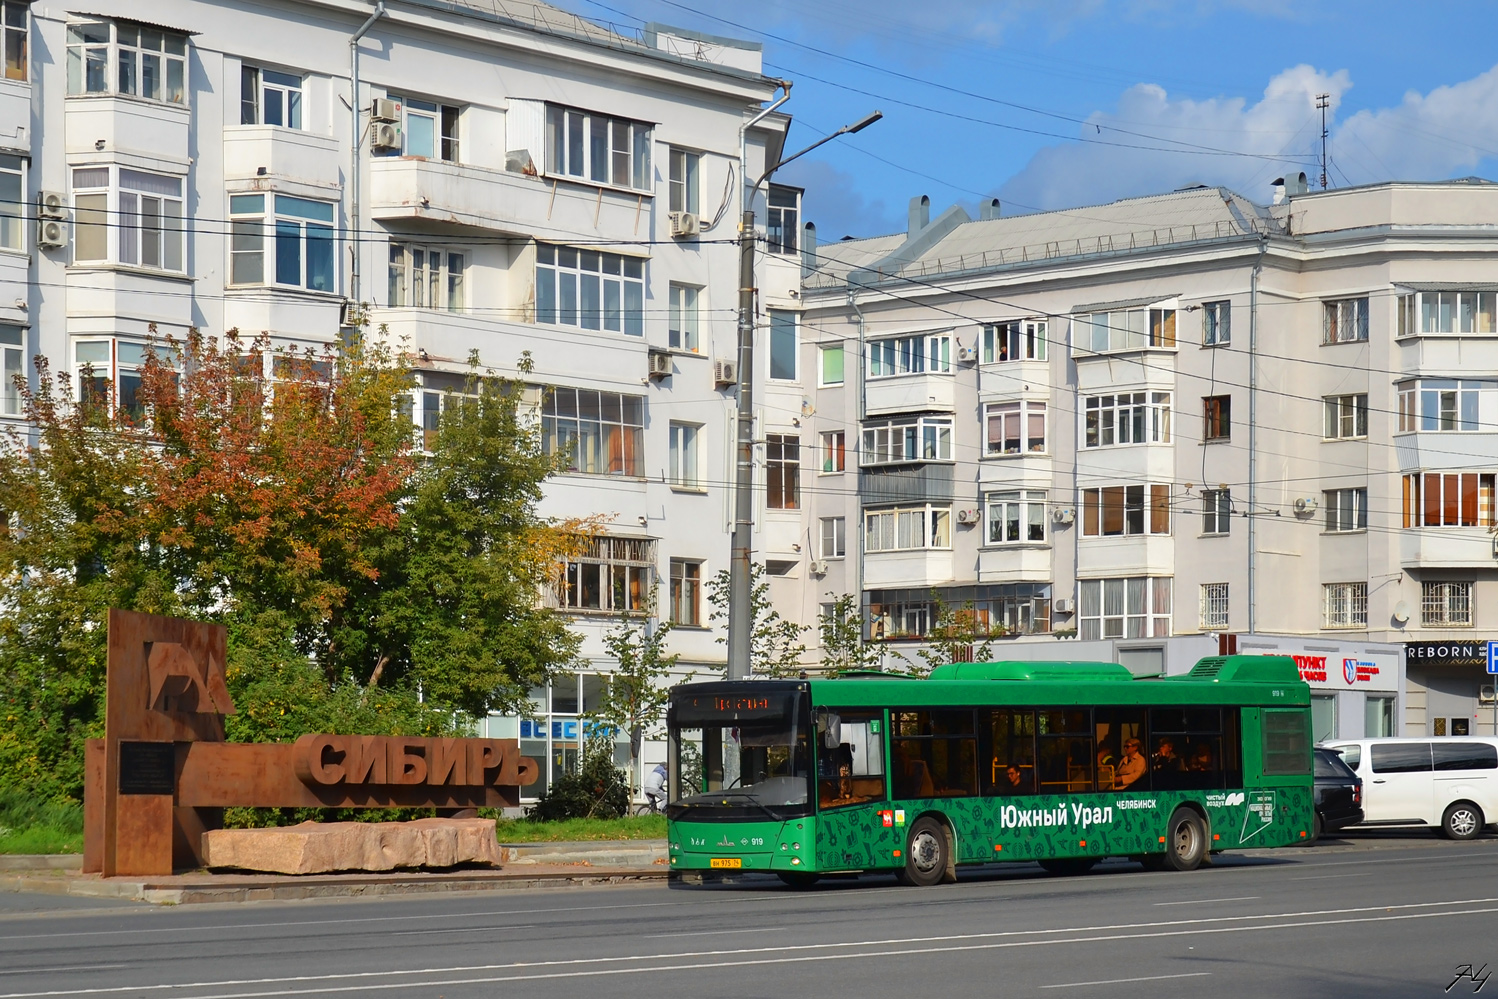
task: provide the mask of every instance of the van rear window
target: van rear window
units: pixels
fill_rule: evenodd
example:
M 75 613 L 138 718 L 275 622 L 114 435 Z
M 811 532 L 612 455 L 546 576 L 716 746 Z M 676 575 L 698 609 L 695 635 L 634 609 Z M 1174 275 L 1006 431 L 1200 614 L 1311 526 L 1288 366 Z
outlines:
M 1435 771 L 1498 769 L 1498 747 L 1488 743 L 1444 742 L 1437 742 L 1432 744 L 1434 766 Z
M 1432 768 L 1431 743 L 1397 743 L 1370 746 L 1372 769 L 1374 773 L 1429 772 Z

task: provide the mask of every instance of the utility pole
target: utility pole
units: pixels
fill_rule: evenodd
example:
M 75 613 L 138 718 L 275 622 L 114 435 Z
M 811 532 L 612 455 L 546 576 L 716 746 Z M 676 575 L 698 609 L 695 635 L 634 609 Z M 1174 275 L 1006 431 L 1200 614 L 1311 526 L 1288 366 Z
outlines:
M 752 185 L 746 184 L 739 231 L 740 271 L 737 330 L 739 338 L 735 490 L 735 509 L 730 566 L 727 680 L 750 678 L 751 635 L 753 631 L 751 581 L 753 506 L 754 411 L 753 406 L 755 303 L 754 261 L 755 239 L 754 199 L 757 191 L 776 170 L 838 136 L 855 133 L 882 118 L 882 112 L 875 111 L 861 120 L 843 127 L 769 167 Z M 788 99 L 788 83 L 786 96 L 751 120 L 744 130 Z M 747 160 L 746 145 L 741 143 L 741 169 Z
M 1326 190 L 1328 186 L 1327 152 L 1328 134 L 1326 115 L 1329 105 L 1330 93 L 1317 94 L 1317 107 L 1321 112 L 1322 125 L 1321 132 L 1321 155 L 1320 186 L 1322 190 Z

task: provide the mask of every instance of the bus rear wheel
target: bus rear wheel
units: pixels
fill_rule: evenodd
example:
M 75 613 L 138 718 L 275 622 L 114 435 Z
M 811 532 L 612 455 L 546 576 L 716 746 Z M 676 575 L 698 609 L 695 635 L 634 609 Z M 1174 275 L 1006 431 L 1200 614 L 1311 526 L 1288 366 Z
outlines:
M 946 830 L 941 823 L 930 817 L 923 817 L 913 824 L 906 844 L 904 868 L 897 872 L 897 878 L 903 884 L 922 887 L 933 886 L 946 879 L 951 866 L 950 845 Z
M 1181 871 L 1192 871 L 1202 864 L 1208 853 L 1209 845 L 1206 824 L 1199 814 L 1192 809 L 1181 807 L 1173 811 L 1167 827 L 1166 850 L 1160 865 L 1166 869 Z

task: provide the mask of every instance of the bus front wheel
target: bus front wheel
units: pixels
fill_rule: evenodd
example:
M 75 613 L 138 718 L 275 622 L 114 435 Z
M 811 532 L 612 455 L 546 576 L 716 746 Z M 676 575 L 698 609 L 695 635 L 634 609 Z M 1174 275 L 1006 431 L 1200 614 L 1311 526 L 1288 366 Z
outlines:
M 950 844 L 946 830 L 941 823 L 930 817 L 923 817 L 913 824 L 907 841 L 904 868 L 896 874 L 902 884 L 924 887 L 936 885 L 946 878 L 951 865 Z
M 1169 820 L 1166 838 L 1166 849 L 1161 866 L 1166 869 L 1181 871 L 1190 871 L 1200 866 L 1206 857 L 1209 848 L 1206 824 L 1200 815 L 1192 809 L 1182 807 L 1176 809 Z

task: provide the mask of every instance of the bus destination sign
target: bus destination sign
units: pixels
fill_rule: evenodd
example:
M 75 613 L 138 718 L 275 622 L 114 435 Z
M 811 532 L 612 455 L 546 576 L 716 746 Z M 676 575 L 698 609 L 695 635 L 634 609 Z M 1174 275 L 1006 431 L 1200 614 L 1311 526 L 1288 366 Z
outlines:
M 744 721 L 785 719 L 790 712 L 792 697 L 782 694 L 739 693 L 729 694 L 713 694 L 705 693 L 681 697 L 675 702 L 674 712 L 679 724 L 721 723 Z

